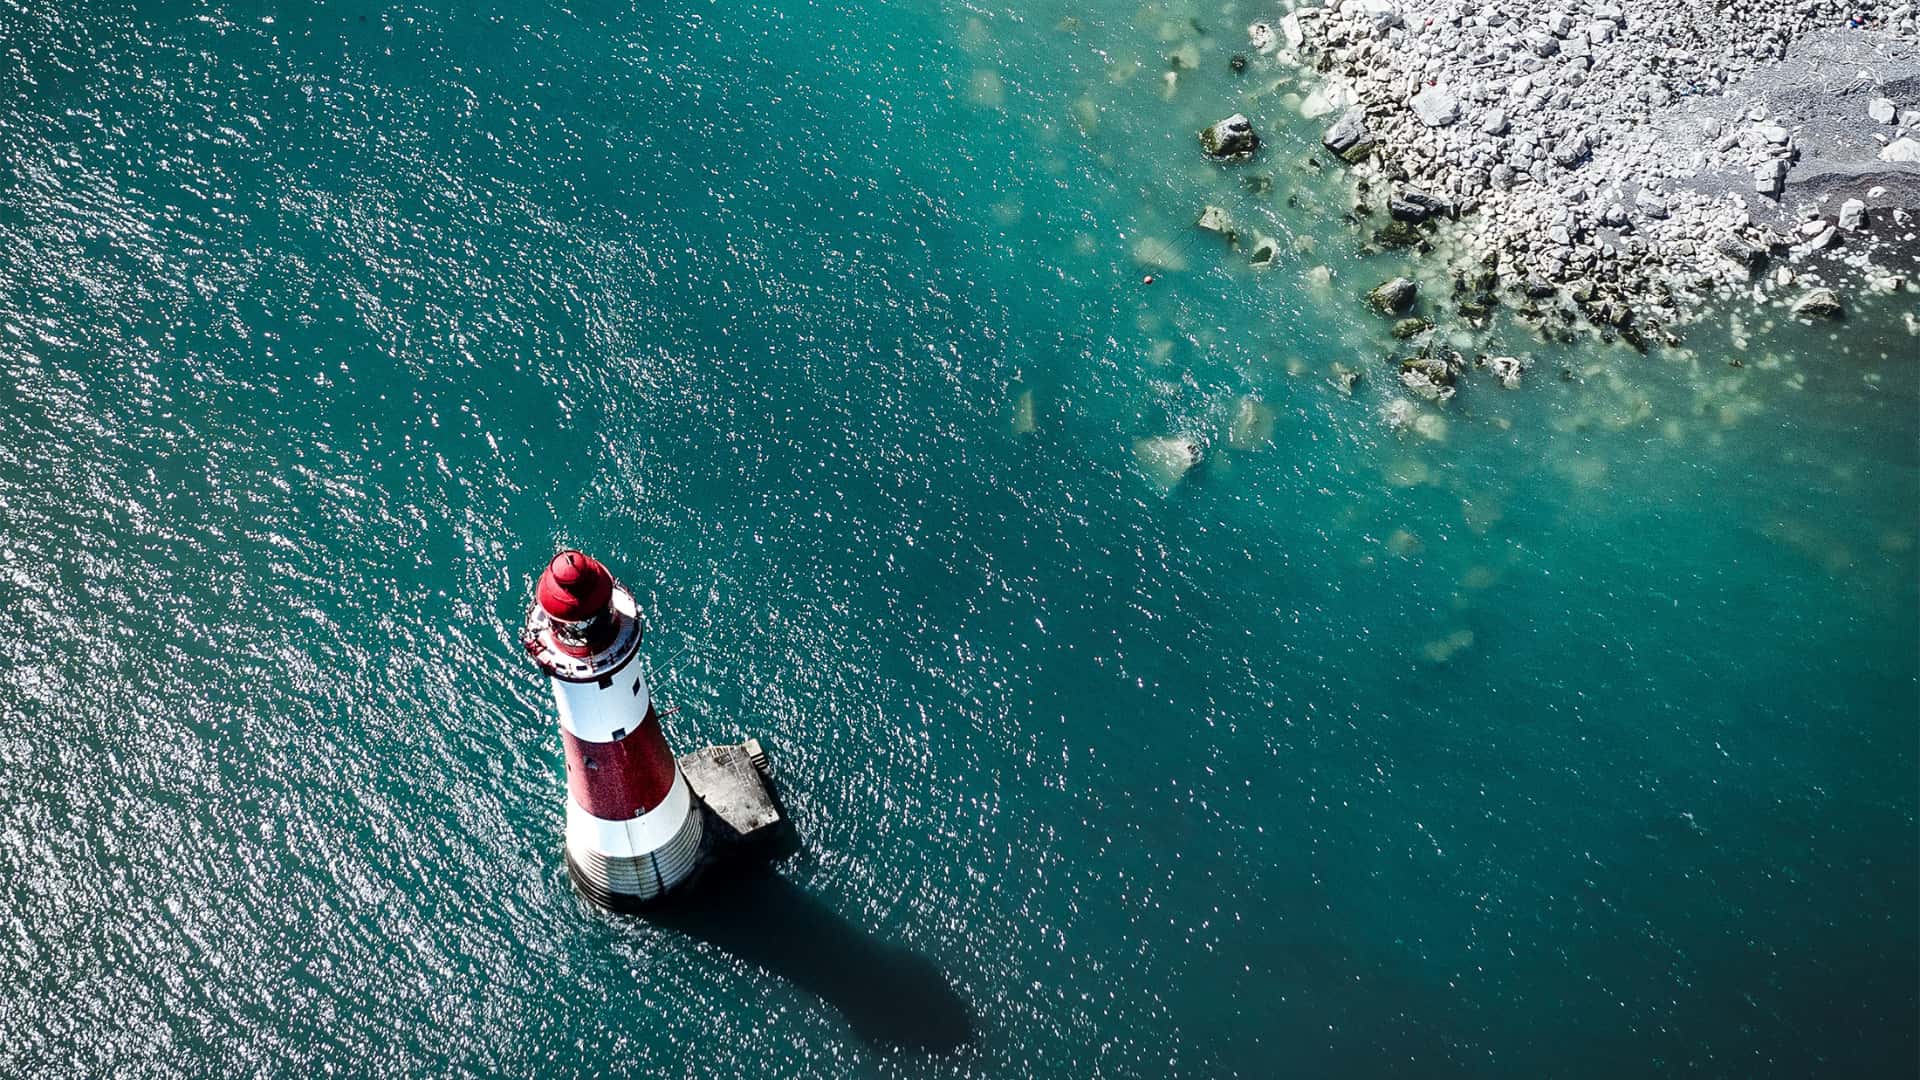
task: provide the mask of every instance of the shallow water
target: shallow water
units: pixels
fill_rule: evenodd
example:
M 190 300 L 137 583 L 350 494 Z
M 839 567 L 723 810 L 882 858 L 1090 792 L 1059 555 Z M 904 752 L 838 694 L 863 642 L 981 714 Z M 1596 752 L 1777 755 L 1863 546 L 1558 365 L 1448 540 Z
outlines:
M 0 11 L 0 364 L 11 392 L 0 442 L 0 773 L 1 1072 L 102 1074 L 1343 1075 L 1904 1074 L 1916 1055 L 1919 377 L 1896 300 L 1831 329 L 1717 314 L 1676 350 L 1542 345 L 1502 329 L 1536 364 L 1517 392 L 1481 376 L 1414 431 L 1391 428 L 1387 325 L 1353 298 L 1413 262 L 1356 254 L 1344 177 L 1308 166 L 1319 125 L 1289 112 L 1299 79 L 1264 62 L 1231 76 L 1247 6 L 668 4 L 619 9 L 219 8 Z M 531 576 L 557 541 L 599 552 L 643 600 L 652 666 L 677 743 L 761 736 L 807 850 L 684 926 L 600 916 L 570 891 L 558 853 L 563 791 L 550 701 L 513 638 Z M 1238 108 L 1269 138 L 1259 160 L 1230 170 L 1199 160 L 1193 131 Z M 1209 201 L 1283 245 L 1267 272 L 1190 224 Z M 1201 66 L 1164 95 L 1165 56 L 1191 44 Z M 1367 371 L 1350 399 L 1326 381 L 1335 361 Z

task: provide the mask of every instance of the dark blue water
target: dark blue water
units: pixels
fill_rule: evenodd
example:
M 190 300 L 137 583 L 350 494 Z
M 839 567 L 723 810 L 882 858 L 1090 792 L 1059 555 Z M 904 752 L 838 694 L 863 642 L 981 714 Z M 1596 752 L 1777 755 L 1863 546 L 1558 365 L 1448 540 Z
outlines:
M 1341 177 L 1310 165 L 1318 126 L 1296 112 L 1311 84 L 1263 62 L 1237 80 L 1225 66 L 1255 8 L 667 3 L 619 7 L 10 6 L 0 13 L 0 664 L 0 1073 L 11 1075 L 762 1075 L 1333 1076 L 1910 1075 L 1917 1052 L 1920 384 L 1905 295 L 1868 305 L 1836 333 L 1728 303 L 1676 350 L 1544 345 L 1501 329 L 1536 365 L 1518 392 L 1481 378 L 1407 432 L 1389 425 L 1391 342 L 1353 295 L 1414 263 L 1357 253 Z M 642 598 L 651 667 L 677 744 L 762 737 L 806 850 L 673 926 L 599 915 L 570 890 L 559 855 L 563 791 L 551 702 L 513 637 L 533 574 L 559 542 L 599 553 Z M 1269 134 L 1261 159 L 1233 172 L 1198 161 L 1192 131 L 1239 108 Z M 1264 274 L 1189 223 L 1208 201 L 1284 247 Z M 1165 54 L 1192 42 L 1202 62 L 1164 97 Z M 1333 362 L 1368 371 L 1350 399 L 1326 381 Z M 1174 268 L 1142 287 L 1141 240 Z M 1168 447 L 1190 444 L 1199 464 L 1169 472 Z

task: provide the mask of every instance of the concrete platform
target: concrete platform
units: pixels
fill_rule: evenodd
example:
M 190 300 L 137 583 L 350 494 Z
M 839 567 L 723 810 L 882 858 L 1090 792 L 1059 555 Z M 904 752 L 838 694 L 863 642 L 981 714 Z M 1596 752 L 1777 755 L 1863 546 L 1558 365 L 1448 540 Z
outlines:
M 756 738 L 737 744 L 706 747 L 677 759 L 691 789 L 706 809 L 710 842 L 708 859 L 715 863 L 747 859 L 771 859 L 797 848 L 797 837 L 781 808 L 768 774 L 767 756 Z

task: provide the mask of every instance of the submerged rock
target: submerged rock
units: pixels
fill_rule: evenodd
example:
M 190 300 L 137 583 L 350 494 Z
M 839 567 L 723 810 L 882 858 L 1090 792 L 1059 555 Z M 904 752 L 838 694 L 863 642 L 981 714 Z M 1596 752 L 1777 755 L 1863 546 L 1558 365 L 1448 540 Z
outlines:
M 1275 425 L 1275 414 L 1272 408 L 1257 398 L 1247 397 L 1241 399 L 1229 428 L 1229 444 L 1236 449 L 1248 451 L 1271 443 Z
M 1019 394 L 1014 402 L 1012 428 L 1015 434 L 1032 434 L 1037 428 L 1037 423 L 1034 394 L 1031 389 L 1026 389 Z
M 1445 441 L 1448 431 L 1448 425 L 1445 417 L 1433 412 L 1423 412 L 1414 418 L 1411 427 L 1414 432 L 1429 441 L 1438 442 Z
M 1417 285 L 1406 277 L 1396 277 L 1372 289 L 1365 298 L 1368 305 L 1382 314 L 1403 315 L 1410 311 L 1417 296 Z
M 1271 266 L 1277 257 L 1278 247 L 1277 241 L 1270 237 L 1258 235 L 1251 251 L 1250 261 L 1256 269 L 1265 269 Z
M 1199 134 L 1200 143 L 1208 156 L 1217 160 L 1246 160 L 1252 157 L 1260 145 L 1260 140 L 1246 115 L 1236 113 L 1202 130 Z
M 1394 398 L 1381 407 L 1380 414 L 1382 419 L 1391 429 L 1402 430 L 1410 427 L 1419 413 L 1419 407 L 1413 402 L 1404 398 Z
M 1427 643 L 1422 648 L 1422 656 L 1429 662 L 1435 664 L 1443 664 L 1449 661 L 1458 653 L 1472 646 L 1476 637 L 1471 631 L 1462 629 Z
M 1100 107 L 1091 97 L 1083 96 L 1071 103 L 1070 110 L 1077 125 L 1084 134 L 1090 134 L 1097 130 L 1100 122 Z
M 999 73 L 991 69 L 982 69 L 974 73 L 969 86 L 969 100 L 978 105 L 989 108 L 1001 108 L 1005 101 L 1005 90 L 1004 83 Z
M 1481 292 L 1460 301 L 1456 306 L 1457 312 L 1475 325 L 1480 325 L 1491 313 L 1498 299 L 1490 292 Z
M 1199 444 L 1188 438 L 1180 436 L 1161 436 L 1138 440 L 1133 447 L 1136 462 L 1147 477 L 1163 489 L 1168 490 L 1177 485 L 1201 459 L 1201 449 Z
M 1183 254 L 1168 241 L 1152 237 L 1143 237 L 1134 245 L 1133 254 L 1136 261 L 1145 266 L 1175 272 L 1187 269 L 1187 262 Z
M 1416 317 L 1409 317 L 1397 321 L 1392 329 L 1393 336 L 1397 339 L 1405 340 L 1432 329 L 1434 324 L 1424 318 Z
M 1347 108 L 1352 104 L 1351 96 L 1344 87 L 1338 84 L 1323 84 L 1311 92 L 1298 109 L 1305 119 L 1314 119 Z
M 1396 249 L 1401 248 L 1416 247 L 1424 243 L 1425 239 L 1417 227 L 1407 222 L 1394 220 L 1375 230 L 1373 234 L 1374 242 L 1383 247 Z
M 1795 315 L 1808 318 L 1840 319 L 1844 314 L 1844 308 L 1838 296 L 1833 290 L 1823 288 L 1810 291 L 1794 303 L 1792 310 Z
M 1331 364 L 1329 382 L 1344 395 L 1351 396 L 1362 375 L 1359 370 L 1351 369 L 1339 362 Z

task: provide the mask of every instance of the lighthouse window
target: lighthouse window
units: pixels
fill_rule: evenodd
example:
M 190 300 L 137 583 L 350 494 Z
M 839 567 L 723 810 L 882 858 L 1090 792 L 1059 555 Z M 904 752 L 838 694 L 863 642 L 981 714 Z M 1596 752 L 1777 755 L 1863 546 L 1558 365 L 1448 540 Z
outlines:
M 603 624 L 608 617 L 605 612 L 577 622 L 567 622 L 556 620 L 552 623 L 555 636 L 564 644 L 576 647 L 589 647 L 598 636 Z
M 597 771 L 598 767 L 597 762 L 592 758 L 584 758 L 585 767 L 590 771 Z
M 631 690 L 631 695 L 637 696 L 640 688 L 640 680 L 636 679 L 633 684 Z

